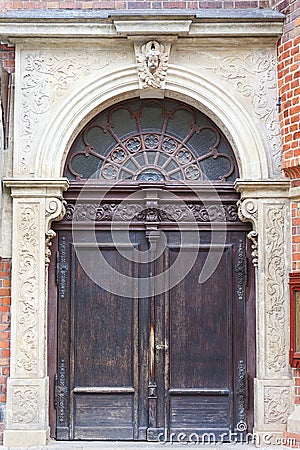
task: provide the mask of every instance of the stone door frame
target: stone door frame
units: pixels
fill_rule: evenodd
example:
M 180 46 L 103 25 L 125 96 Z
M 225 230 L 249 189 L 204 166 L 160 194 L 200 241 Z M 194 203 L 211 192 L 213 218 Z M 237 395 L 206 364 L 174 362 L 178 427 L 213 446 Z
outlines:
M 252 222 L 253 230 L 249 234 L 253 250 L 253 262 L 256 268 L 256 375 L 254 393 L 254 431 L 260 435 L 281 436 L 286 429 L 287 420 L 294 407 L 291 372 L 288 362 L 289 340 L 289 308 L 288 275 L 290 268 L 289 182 L 282 178 L 280 167 L 280 134 L 272 134 L 276 120 L 276 69 L 275 46 L 282 29 L 283 16 L 272 13 L 267 22 L 264 14 L 253 17 L 232 17 L 229 28 L 226 16 L 212 19 L 191 16 L 167 19 L 163 16 L 157 26 L 157 18 L 134 19 L 123 17 L 95 20 L 94 28 L 85 20 L 57 19 L 53 21 L 37 20 L 15 24 L 15 17 L 0 23 L 1 35 L 15 41 L 17 58 L 15 82 L 16 91 L 13 176 L 4 181 L 11 193 L 13 206 L 12 285 L 11 373 L 8 381 L 6 429 L 4 433 L 5 446 L 45 445 L 49 437 L 49 381 L 47 375 L 47 283 L 49 259 L 51 255 L 52 221 L 60 219 L 64 212 L 63 193 L 69 184 L 62 176 L 65 158 L 76 134 L 92 116 L 109 105 L 135 96 L 176 98 L 202 110 L 220 126 L 230 141 L 236 154 L 241 176 L 234 186 L 240 194 L 239 211 L 240 219 Z M 165 64 L 159 86 L 143 85 L 145 67 L 140 68 L 140 53 L 149 38 L 159 43 Z M 268 110 L 274 119 L 269 124 L 247 86 L 253 87 L 265 101 L 264 111 Z M 275 88 L 269 87 L 260 68 L 264 61 Z M 208 51 L 213 58 L 213 66 L 203 59 Z M 233 57 L 236 69 L 234 73 L 227 72 L 231 65 Z M 42 86 L 42 90 L 32 91 L 33 86 Z M 90 48 L 91 36 L 96 45 Z M 36 97 L 42 102 L 37 109 Z M 228 38 L 224 47 L 224 32 Z M 61 35 L 56 39 L 58 27 Z M 26 127 L 24 134 L 20 123 Z M 37 79 L 37 85 L 29 82 Z

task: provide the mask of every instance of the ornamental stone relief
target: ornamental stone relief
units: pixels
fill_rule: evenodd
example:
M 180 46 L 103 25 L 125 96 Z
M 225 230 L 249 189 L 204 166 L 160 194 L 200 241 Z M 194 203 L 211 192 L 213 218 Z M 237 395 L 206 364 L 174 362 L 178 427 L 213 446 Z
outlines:
M 282 424 L 286 424 L 288 417 L 290 413 L 290 387 L 270 387 L 266 386 L 264 390 L 264 419 L 266 424 L 273 424 L 277 423 Z
M 277 108 L 277 80 L 276 75 L 277 71 L 276 58 L 274 51 L 268 51 L 264 49 L 259 49 L 247 53 L 233 54 L 228 54 L 224 57 L 224 51 L 220 54 L 204 51 L 191 51 L 187 53 L 180 50 L 176 55 L 176 61 L 183 63 L 187 60 L 194 65 L 199 65 L 203 69 L 212 72 L 226 83 L 232 84 L 236 92 L 251 103 L 255 115 L 264 126 L 265 134 L 269 145 L 270 153 L 272 157 L 273 173 L 275 176 L 281 174 L 282 167 L 281 162 L 281 148 L 280 129 Z
M 152 40 L 142 45 L 135 43 L 135 50 L 138 72 L 140 88 L 142 89 L 147 88 L 164 89 L 165 81 L 167 73 L 170 48 L 170 44 L 168 43 L 164 45 L 156 41 Z
M 62 50 L 56 50 L 52 49 L 47 51 L 37 51 L 25 54 L 22 60 L 23 66 L 23 71 L 21 83 L 21 127 L 20 135 L 21 140 L 20 147 L 22 149 L 21 164 L 21 173 L 30 173 L 29 166 L 29 158 L 28 154 L 33 150 L 33 145 L 39 133 L 41 121 L 41 117 L 46 115 L 57 101 L 57 99 L 63 96 L 76 82 L 89 76 L 94 75 L 105 68 L 123 60 L 127 59 L 128 55 L 126 51 L 84 51 L 71 50 L 67 52 Z
M 241 221 L 246 222 L 251 222 L 254 226 L 255 230 L 257 228 L 258 214 L 258 208 L 257 201 L 253 199 L 245 199 L 243 200 L 239 200 L 237 204 L 238 208 L 238 215 Z M 251 246 L 252 250 L 251 254 L 254 267 L 258 267 L 258 232 L 252 229 L 247 235 L 248 239 L 252 242 Z
M 265 274 L 266 279 L 265 288 L 266 310 L 266 327 L 265 331 L 266 341 L 266 368 L 271 372 L 277 373 L 286 369 L 287 365 L 288 346 L 286 329 L 287 323 L 285 300 L 285 276 L 288 271 L 285 263 L 284 246 L 284 226 L 285 208 L 283 204 L 277 207 L 271 208 L 265 207 Z
M 65 213 L 65 202 L 57 198 L 47 198 L 46 201 L 45 217 L 46 219 L 46 228 L 45 232 L 46 238 L 45 242 L 46 246 L 45 251 L 45 263 L 47 267 L 50 263 L 51 249 L 50 249 L 52 244 L 51 240 L 57 235 L 50 227 L 53 220 L 58 220 L 62 219 Z
M 18 231 L 19 235 L 18 266 L 17 272 L 19 277 L 18 317 L 17 326 L 17 343 L 18 341 L 16 372 L 18 374 L 37 374 L 38 370 L 38 345 L 39 340 L 38 327 L 38 283 L 39 253 L 39 204 L 21 204 L 18 209 Z
M 12 422 L 15 424 L 22 424 L 26 425 L 38 422 L 39 410 L 38 400 L 39 396 L 38 387 L 34 386 L 15 386 L 13 389 L 12 412 Z

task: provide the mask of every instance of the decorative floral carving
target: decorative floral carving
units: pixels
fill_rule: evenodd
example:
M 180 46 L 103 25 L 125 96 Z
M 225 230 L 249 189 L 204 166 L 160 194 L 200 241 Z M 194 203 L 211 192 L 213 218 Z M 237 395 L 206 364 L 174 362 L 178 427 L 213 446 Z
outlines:
M 275 423 L 286 424 L 290 411 L 290 389 L 287 387 L 275 387 L 265 387 L 264 394 L 264 411 L 265 423 Z
M 185 204 L 163 204 L 155 208 L 150 207 L 145 207 L 141 204 L 132 204 L 123 202 L 119 204 L 111 203 L 102 203 L 99 205 L 91 203 L 84 203 L 68 204 L 66 207 L 66 213 L 64 217 L 64 221 L 94 221 L 98 222 L 105 221 L 163 221 L 182 222 L 192 220 L 199 222 L 221 222 L 223 221 L 234 222 L 238 221 L 237 205 L 221 205 Z
M 201 205 L 189 204 L 188 206 L 194 215 L 196 221 L 203 222 L 210 222 L 221 221 L 219 222 L 225 221 L 234 222 L 238 220 L 237 207 L 236 205 L 219 205 L 221 204 L 213 205 Z
M 276 208 L 269 208 L 266 214 L 265 231 L 266 235 L 265 244 L 265 256 L 266 296 L 266 313 L 267 317 L 266 324 L 266 365 L 269 370 L 278 372 L 286 368 L 288 351 L 286 339 L 286 329 L 285 300 L 285 278 L 286 270 L 284 254 L 284 206 L 282 205 Z
M 247 237 L 251 240 L 252 244 L 251 246 L 252 250 L 251 254 L 252 258 L 252 262 L 254 266 L 254 267 L 258 267 L 258 234 L 256 231 L 252 230 L 247 235 Z
M 21 142 L 20 147 L 23 153 L 21 160 L 21 169 L 23 173 L 28 173 L 29 171 L 27 154 L 31 151 L 32 146 L 39 130 L 40 120 L 40 116 L 46 114 L 57 100 L 57 98 L 65 94 L 65 93 L 73 83 L 88 76 L 95 71 L 101 70 L 120 59 L 125 59 L 128 53 L 122 52 L 95 52 L 87 51 L 83 52 L 71 51 L 54 50 L 46 51 L 32 52 L 26 55 L 23 72 L 23 80 L 21 88 L 22 94 L 21 127 Z
M 136 43 L 135 48 L 138 73 L 141 88 L 153 88 L 160 89 L 164 88 L 164 85 L 167 73 L 170 44 L 164 46 L 156 41 L 152 40 L 139 47 Z
M 254 228 L 257 228 L 258 212 L 258 208 L 256 200 L 247 198 L 249 199 L 242 199 L 237 202 L 238 210 L 238 216 L 242 222 L 251 222 L 254 226 Z M 251 240 L 252 244 L 252 262 L 255 268 L 258 266 L 258 233 L 254 229 L 246 235 Z
M 46 200 L 46 208 L 45 212 L 46 224 L 46 229 L 45 233 L 46 237 L 45 242 L 46 247 L 45 250 L 45 263 L 47 267 L 50 263 L 51 250 L 50 248 L 52 244 L 51 240 L 57 235 L 50 227 L 53 220 L 60 220 L 65 213 L 65 206 L 64 208 L 65 201 L 61 200 L 57 198 L 50 198 Z
M 39 232 L 39 208 L 38 204 L 20 204 L 18 215 L 18 226 L 20 235 L 19 242 L 19 263 L 18 270 L 20 290 L 18 301 L 19 314 L 18 315 L 17 340 L 19 344 L 17 350 L 17 372 L 24 372 L 37 373 L 38 361 L 37 357 L 38 339 L 38 326 L 37 319 L 38 297 L 38 284 L 37 279 L 39 259 L 39 244 L 38 240 Z
M 277 65 L 275 53 L 262 49 L 257 50 L 239 55 L 233 54 L 226 56 L 200 51 L 195 51 L 187 56 L 194 63 L 196 58 L 203 68 L 212 71 L 226 82 L 233 83 L 237 92 L 247 99 L 253 106 L 255 115 L 264 125 L 272 156 L 273 171 L 275 175 L 281 173 L 281 150 L 280 129 L 277 108 L 276 110 L 277 96 L 277 86 L 276 71 Z M 186 54 L 179 53 L 177 57 L 186 59 Z
M 35 386 L 15 386 L 13 392 L 13 398 L 12 402 L 13 406 L 13 411 L 12 415 L 13 419 L 13 423 L 24 424 L 30 424 L 38 421 L 38 388 Z

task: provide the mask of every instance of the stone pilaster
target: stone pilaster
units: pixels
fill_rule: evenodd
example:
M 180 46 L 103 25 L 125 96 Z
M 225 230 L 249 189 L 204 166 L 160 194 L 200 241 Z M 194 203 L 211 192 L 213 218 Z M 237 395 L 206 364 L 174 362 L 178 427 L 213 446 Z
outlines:
M 67 183 L 64 179 L 56 180 L 20 180 L 12 179 L 5 181 L 6 186 L 11 188 L 11 194 L 13 198 L 13 236 L 11 328 L 11 371 L 7 389 L 7 414 L 6 429 L 4 435 L 4 444 L 8 446 L 31 445 L 43 445 L 47 442 L 49 435 L 48 407 L 49 389 L 47 373 L 47 333 L 45 324 L 47 323 L 47 270 L 50 254 L 49 243 L 54 234 L 50 227 L 53 220 L 58 220 L 63 216 L 64 212 L 62 193 L 67 187 Z
M 255 397 L 254 402 L 255 432 L 272 434 L 273 438 L 280 436 L 287 426 L 287 420 L 293 408 L 291 372 L 288 359 L 289 351 L 289 300 L 288 277 L 290 266 L 289 181 L 281 180 L 265 180 L 263 181 L 236 181 L 236 188 L 241 194 L 241 199 L 239 203 L 239 212 L 242 220 L 253 222 L 253 231 L 248 235 L 252 241 L 253 255 L 256 268 L 256 362 Z

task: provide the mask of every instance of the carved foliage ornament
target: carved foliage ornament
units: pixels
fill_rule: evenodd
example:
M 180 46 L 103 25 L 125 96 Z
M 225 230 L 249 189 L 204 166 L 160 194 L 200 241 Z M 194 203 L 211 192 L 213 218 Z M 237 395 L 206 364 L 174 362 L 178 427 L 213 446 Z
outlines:
M 147 221 L 182 222 L 186 221 L 207 222 L 224 222 L 222 221 L 234 222 L 238 221 L 237 209 L 236 205 L 229 205 L 213 204 L 209 205 L 195 204 L 163 204 L 155 208 L 149 208 L 145 207 L 141 204 L 133 204 L 124 202 L 120 204 L 110 203 L 102 203 L 99 205 L 91 203 L 85 203 L 67 204 L 66 213 L 63 219 L 65 221 L 84 222 L 93 221 L 97 222 L 110 221 Z
M 286 339 L 286 329 L 285 294 L 285 278 L 286 270 L 284 254 L 284 206 L 282 205 L 277 208 L 271 208 L 267 210 L 265 230 L 266 236 L 265 254 L 266 276 L 266 312 L 267 316 L 266 327 L 266 350 L 267 348 L 266 362 L 267 368 L 272 371 L 279 372 L 285 369 L 287 362 L 288 349 Z
M 47 115 L 55 103 L 77 82 L 81 79 L 84 79 L 92 74 L 127 58 L 127 53 L 124 51 L 103 52 L 99 51 L 85 51 L 78 53 L 77 50 L 67 52 L 60 49 L 49 49 L 46 51 L 39 51 L 28 53 L 24 51 L 25 55 L 22 59 L 23 69 L 23 76 L 21 88 L 22 96 L 21 120 L 20 136 L 21 140 L 20 147 L 22 149 L 21 164 L 20 169 L 22 173 L 30 173 L 29 161 L 30 153 L 41 129 L 42 117 Z
M 38 367 L 37 349 L 38 347 L 38 320 L 37 316 L 38 312 L 38 282 L 39 252 L 39 204 L 24 204 L 19 207 L 18 227 L 19 237 L 18 271 L 20 292 L 18 299 L 18 307 L 19 311 L 18 315 L 17 342 L 18 342 L 17 373 L 37 373 Z
M 170 48 L 170 44 L 163 45 L 156 41 L 152 40 L 140 46 L 135 43 L 135 49 L 138 72 L 140 88 L 146 88 L 163 89 L 165 84 L 166 74 L 167 76 L 168 63 Z
M 287 387 L 265 387 L 264 394 L 264 411 L 265 423 L 269 424 L 275 423 L 286 424 L 290 411 L 290 389 Z
M 250 52 L 237 54 L 228 54 L 224 56 L 224 51 L 220 54 L 204 51 L 182 52 L 178 53 L 177 58 L 183 62 L 189 59 L 194 65 L 198 63 L 201 67 L 214 73 L 222 80 L 226 83 L 232 84 L 235 88 L 236 92 L 245 98 L 252 104 L 254 113 L 258 120 L 258 124 L 264 124 L 265 135 L 269 144 L 270 153 L 272 156 L 272 169 L 274 174 L 281 174 L 281 151 L 280 130 L 278 114 L 276 105 L 277 101 L 277 88 L 276 69 L 277 65 L 275 52 L 257 48 L 259 49 Z
M 13 393 L 13 423 L 24 424 L 30 424 L 38 421 L 38 388 L 35 386 L 15 386 Z

